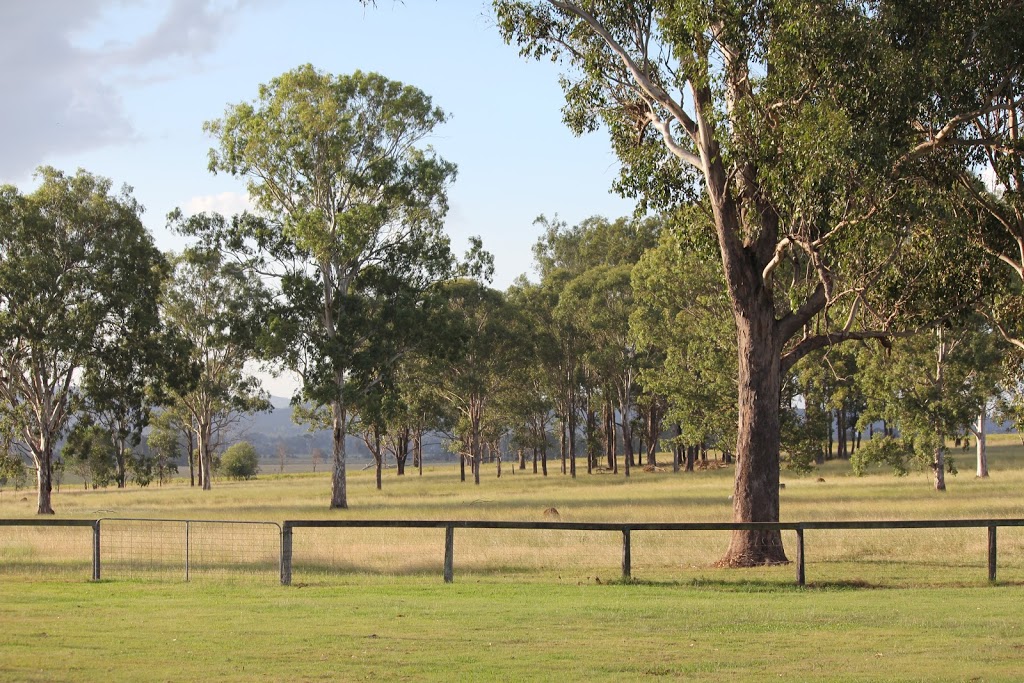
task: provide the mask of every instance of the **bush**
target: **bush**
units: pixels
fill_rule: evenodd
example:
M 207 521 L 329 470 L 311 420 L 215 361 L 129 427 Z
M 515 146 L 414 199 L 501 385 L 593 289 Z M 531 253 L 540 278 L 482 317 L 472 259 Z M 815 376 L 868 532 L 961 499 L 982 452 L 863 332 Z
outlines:
M 259 456 L 251 443 L 244 441 L 234 444 L 225 451 L 221 457 L 221 470 L 227 478 L 243 480 L 254 478 L 259 471 Z

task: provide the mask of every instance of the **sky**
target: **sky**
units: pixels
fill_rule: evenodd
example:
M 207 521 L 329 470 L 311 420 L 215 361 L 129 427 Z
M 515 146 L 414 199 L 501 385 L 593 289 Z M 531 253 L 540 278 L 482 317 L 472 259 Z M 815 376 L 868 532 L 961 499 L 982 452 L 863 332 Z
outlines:
M 506 288 L 519 274 L 533 275 L 531 249 L 541 231 L 533 222 L 541 214 L 575 224 L 592 215 L 615 217 L 631 214 L 634 204 L 608 191 L 619 170 L 605 133 L 576 138 L 562 123 L 558 65 L 524 59 L 500 38 L 489 2 L 482 0 L 381 0 L 369 8 L 354 0 L 10 0 L 0 3 L 0 88 L 6 103 L 0 110 L 0 184 L 10 183 L 27 193 L 35 187 L 34 169 L 47 164 L 72 174 L 78 167 L 129 186 L 145 208 L 143 219 L 162 250 L 180 250 L 185 242 L 165 228 L 167 213 L 178 206 L 188 213 L 211 210 L 232 214 L 248 207 L 243 181 L 207 171 L 207 155 L 213 141 L 202 131 L 203 122 L 220 117 L 228 105 L 256 99 L 258 86 L 304 63 L 333 74 L 373 71 L 422 89 L 452 117 L 428 141 L 443 157 L 459 166 L 458 178 L 449 191 L 450 210 L 445 224 L 457 254 L 465 251 L 468 237 L 479 234 L 496 261 L 495 287 Z M 274 395 L 290 395 L 293 381 L 263 379 Z

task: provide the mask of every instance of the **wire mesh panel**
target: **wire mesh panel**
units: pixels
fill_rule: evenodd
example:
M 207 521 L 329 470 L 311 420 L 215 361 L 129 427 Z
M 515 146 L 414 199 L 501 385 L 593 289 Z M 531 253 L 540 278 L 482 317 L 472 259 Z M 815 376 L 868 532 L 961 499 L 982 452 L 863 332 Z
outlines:
M 101 561 L 103 578 L 140 578 L 188 581 L 214 577 L 242 577 L 272 582 L 279 581 L 280 541 L 280 528 L 277 523 L 193 520 L 104 519 L 101 528 Z
M 0 575 L 10 578 L 18 577 L 36 578 L 45 577 L 88 580 L 92 575 L 92 547 L 93 531 L 90 521 L 78 526 L 29 524 L 21 525 L 6 520 L 0 527 Z

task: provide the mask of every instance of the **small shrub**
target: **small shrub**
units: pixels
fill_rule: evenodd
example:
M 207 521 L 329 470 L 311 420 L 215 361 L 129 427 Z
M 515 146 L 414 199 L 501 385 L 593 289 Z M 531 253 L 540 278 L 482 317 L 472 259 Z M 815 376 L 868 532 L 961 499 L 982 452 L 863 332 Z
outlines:
M 224 475 L 231 479 L 244 480 L 254 478 L 259 471 L 259 456 L 252 444 L 245 441 L 231 445 L 222 455 L 220 468 Z

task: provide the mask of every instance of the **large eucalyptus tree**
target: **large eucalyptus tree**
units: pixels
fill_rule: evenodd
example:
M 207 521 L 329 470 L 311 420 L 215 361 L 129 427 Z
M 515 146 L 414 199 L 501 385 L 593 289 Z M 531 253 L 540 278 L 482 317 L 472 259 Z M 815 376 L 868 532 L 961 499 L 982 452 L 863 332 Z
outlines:
M 616 189 L 641 200 L 641 206 L 670 210 L 684 204 L 704 206 L 708 216 L 695 238 L 710 234 L 715 241 L 736 327 L 738 358 L 738 439 L 733 514 L 737 522 L 779 520 L 780 407 L 781 377 L 807 353 L 845 340 L 883 337 L 908 320 L 906 307 L 920 302 L 899 295 L 901 279 L 928 276 L 902 264 L 904 246 L 929 237 L 915 235 L 916 216 L 929 207 L 916 183 L 921 164 L 945 163 L 928 143 L 976 106 L 972 99 L 941 98 L 945 82 L 932 71 L 950 64 L 948 56 L 967 53 L 976 36 L 1006 29 L 995 21 L 1015 0 L 900 3 L 884 1 L 740 0 L 495 0 L 499 25 L 506 39 L 519 45 L 525 56 L 558 60 L 564 67 L 565 121 L 577 134 L 606 127 L 623 168 Z M 786 561 L 779 532 L 736 531 L 722 563 L 733 567 Z M 958 88 L 984 88 L 984 67 L 972 79 L 955 81 Z M 951 106 L 932 107 L 940 98 Z
M 257 100 L 229 106 L 223 117 L 204 126 L 218 144 L 210 153 L 209 170 L 246 178 L 259 219 L 245 215 L 220 232 L 221 247 L 230 249 L 279 285 L 279 297 L 266 329 L 274 339 L 280 364 L 300 374 L 303 386 L 293 399 L 329 408 L 333 437 L 332 508 L 347 508 L 345 434 L 352 397 L 380 380 L 379 370 L 394 362 L 403 352 L 394 309 L 368 304 L 380 293 L 405 305 L 435 282 L 448 276 L 454 263 L 441 224 L 447 209 L 446 188 L 455 176 L 455 166 L 437 156 L 424 141 L 447 117 L 422 91 L 370 72 L 335 76 L 304 65 L 260 86 Z
M 72 177 L 47 166 L 37 171 L 42 184 L 27 196 L 12 186 L 0 186 L 0 409 L 16 427 L 21 441 L 27 445 L 37 471 L 37 513 L 52 514 L 51 494 L 54 447 L 82 402 L 79 379 L 102 373 L 104 363 L 130 356 L 149 357 L 145 350 L 131 345 L 148 343 L 159 331 L 158 301 L 167 264 L 139 219 L 142 210 L 127 187 L 114 194 L 111 181 L 80 170 Z

